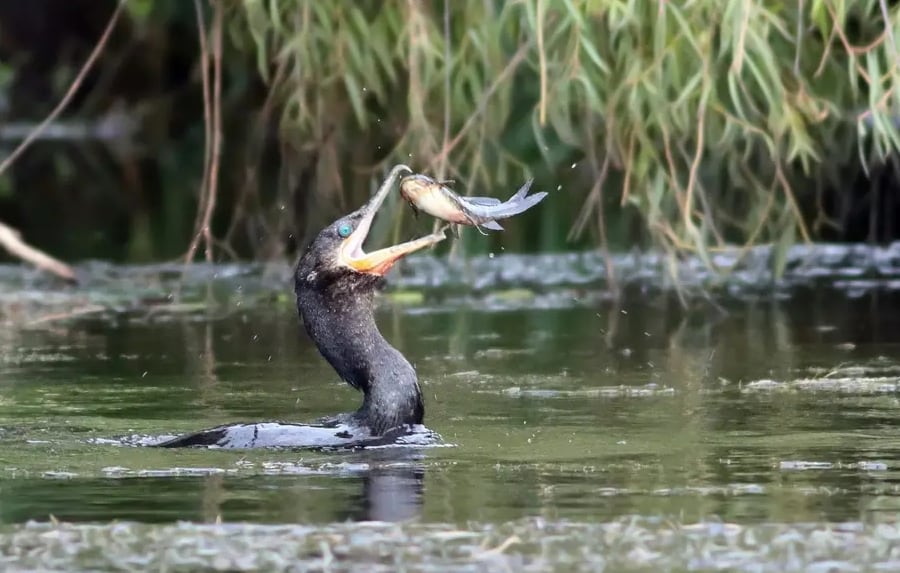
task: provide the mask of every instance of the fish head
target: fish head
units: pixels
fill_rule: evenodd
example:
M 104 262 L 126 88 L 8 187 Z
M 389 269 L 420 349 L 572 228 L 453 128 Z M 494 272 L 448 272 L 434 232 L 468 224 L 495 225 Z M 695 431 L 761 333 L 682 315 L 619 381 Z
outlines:
M 413 208 L 416 212 L 421 211 L 450 223 L 465 223 L 469 220 L 467 214 L 460 203 L 458 196 L 447 186 L 448 181 L 440 181 L 421 174 L 406 175 L 401 181 L 400 186 L 401 195 Z
M 400 182 L 400 193 L 404 200 L 415 206 L 427 198 L 430 194 L 440 192 L 443 185 L 438 181 L 425 175 L 413 173 L 402 178 Z

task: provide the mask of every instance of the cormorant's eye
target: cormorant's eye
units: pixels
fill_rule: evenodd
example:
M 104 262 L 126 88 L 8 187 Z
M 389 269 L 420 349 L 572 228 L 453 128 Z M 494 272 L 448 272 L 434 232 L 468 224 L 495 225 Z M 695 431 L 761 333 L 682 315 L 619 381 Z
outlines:
M 338 228 L 338 233 L 340 237 L 345 238 L 349 237 L 352 232 L 352 228 L 350 224 L 346 223 L 342 223 Z

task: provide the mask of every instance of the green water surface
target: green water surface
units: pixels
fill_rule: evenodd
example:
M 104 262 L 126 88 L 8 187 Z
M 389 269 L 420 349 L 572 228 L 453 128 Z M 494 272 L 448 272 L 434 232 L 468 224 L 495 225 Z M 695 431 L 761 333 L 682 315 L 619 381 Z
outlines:
M 513 310 L 486 310 L 477 300 L 450 308 L 423 301 L 400 303 L 382 298 L 377 319 L 384 335 L 416 366 L 426 399 L 426 424 L 453 447 L 391 449 L 363 452 L 157 450 L 116 444 L 117 437 L 187 432 L 228 422 L 280 419 L 299 422 L 357 407 L 361 396 L 340 382 L 302 331 L 289 300 L 229 311 L 170 314 L 121 313 L 6 328 L 0 334 L 0 523 L 10 525 L 34 521 L 171 524 L 181 521 L 333 527 L 348 521 L 414 522 L 463 531 L 512 523 L 605 524 L 636 518 L 687 523 L 721 521 L 740 526 L 893 522 L 900 509 L 900 426 L 897 422 L 900 366 L 898 295 L 886 291 L 854 297 L 841 293 L 808 290 L 788 300 L 724 303 L 726 315 L 706 306 L 687 311 L 671 303 L 633 296 L 618 304 L 519 305 Z

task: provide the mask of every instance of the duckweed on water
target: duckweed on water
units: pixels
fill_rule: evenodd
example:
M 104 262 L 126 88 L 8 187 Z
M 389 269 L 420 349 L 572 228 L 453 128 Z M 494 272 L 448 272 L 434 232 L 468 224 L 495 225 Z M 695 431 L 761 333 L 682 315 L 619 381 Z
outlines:
M 151 525 L 128 522 L 99 525 L 31 522 L 0 533 L 0 563 L 4 571 L 166 571 L 170 572 L 229 571 L 303 572 L 308 571 L 421 571 L 425 572 L 530 571 L 747 571 L 760 572 L 794 570 L 819 571 L 897 570 L 900 566 L 900 527 L 895 523 L 790 524 L 740 525 L 708 521 L 688 524 L 642 518 L 626 518 L 598 525 L 528 519 L 500 525 L 473 523 L 461 528 L 448 524 L 339 523 L 325 526 L 179 523 L 170 525 Z
M 291 306 L 289 264 L 194 264 L 187 268 L 180 264 L 118 266 L 100 262 L 86 262 L 76 266 L 80 288 L 64 288 L 40 272 L 21 265 L 0 265 L 0 322 L 41 325 L 61 319 L 133 312 L 139 315 L 182 316 L 212 310 L 243 309 L 275 304 Z M 437 292 L 444 305 L 466 306 L 476 300 L 483 310 L 506 310 L 525 307 L 566 308 L 593 304 L 610 297 L 607 257 L 616 272 L 616 285 L 643 293 L 672 292 L 671 263 L 667 254 L 649 251 L 607 255 L 597 251 L 562 254 L 477 256 L 464 259 L 440 258 L 428 255 L 410 257 L 389 276 L 389 289 L 396 293 L 395 304 L 419 305 Z M 747 250 L 736 248 L 716 255 L 715 264 L 722 269 L 731 269 L 726 279 L 712 271 L 699 257 L 685 257 L 677 267 L 677 282 L 690 295 L 709 288 L 726 297 L 751 300 L 760 297 L 790 298 L 797 288 L 825 285 L 855 296 L 876 289 L 896 290 L 900 285 L 900 242 L 886 246 L 846 245 L 797 245 L 787 250 L 784 275 L 773 273 L 773 247 L 762 246 Z
M 788 381 L 762 380 L 753 381 L 742 385 L 741 391 L 746 393 L 759 392 L 836 392 L 852 394 L 877 394 L 894 393 L 900 390 L 900 378 L 896 377 L 844 377 L 836 378 L 797 379 Z

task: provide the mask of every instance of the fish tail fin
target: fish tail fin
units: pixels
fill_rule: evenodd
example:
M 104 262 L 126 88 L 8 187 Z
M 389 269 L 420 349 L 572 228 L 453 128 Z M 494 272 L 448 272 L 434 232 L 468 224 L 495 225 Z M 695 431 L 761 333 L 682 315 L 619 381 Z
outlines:
M 522 197 L 514 196 L 491 212 L 491 215 L 497 218 L 505 218 L 517 215 L 529 209 L 540 202 L 547 196 L 548 192 L 539 192 L 528 196 Z
M 514 195 L 507 200 L 507 202 L 516 201 L 523 199 L 527 194 L 534 180 L 535 179 L 531 178 L 524 183 L 517 191 Z
M 478 224 L 479 230 L 482 228 L 491 230 L 500 231 L 505 230 L 500 224 L 493 220 L 489 220 L 490 221 L 483 222 Z

